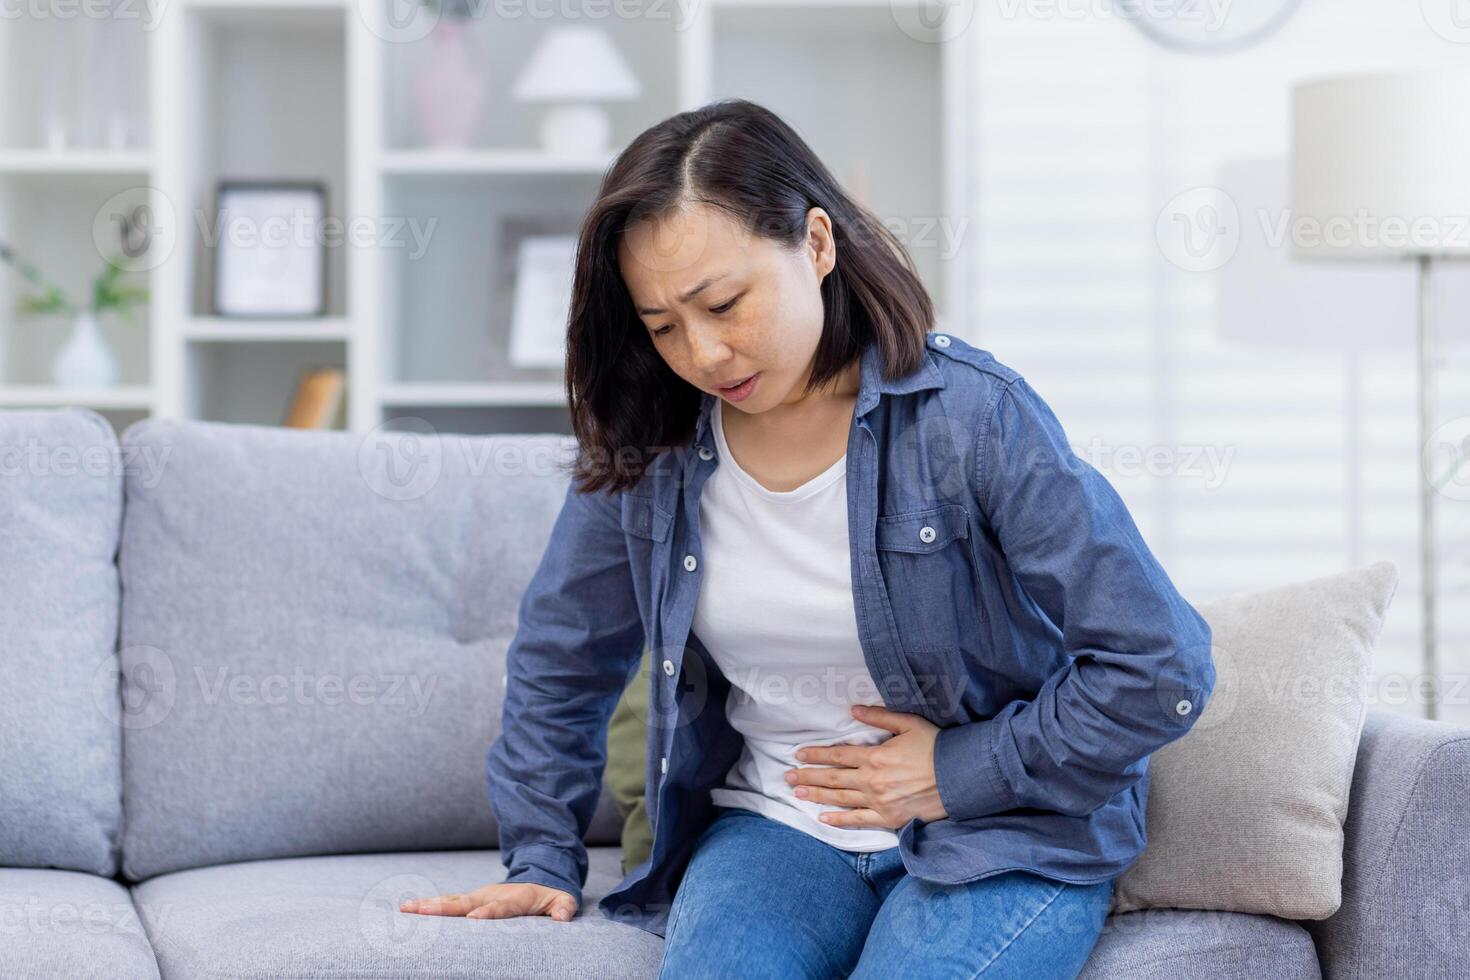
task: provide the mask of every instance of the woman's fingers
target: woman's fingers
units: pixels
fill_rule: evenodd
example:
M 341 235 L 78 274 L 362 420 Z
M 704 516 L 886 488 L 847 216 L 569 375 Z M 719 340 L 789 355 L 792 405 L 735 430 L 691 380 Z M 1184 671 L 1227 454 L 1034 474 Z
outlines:
M 505 918 L 524 915 L 548 915 L 559 921 L 568 921 L 576 915 L 577 905 L 573 896 L 562 890 L 534 884 L 495 884 L 467 893 L 450 893 L 429 898 L 404 900 L 400 905 L 401 912 L 482 918 Z
M 466 918 L 489 919 L 506 917 L 508 915 L 518 915 L 518 912 L 508 912 L 504 907 L 504 902 L 495 901 L 486 903 L 468 912 Z
M 421 899 L 406 899 L 400 906 L 401 911 L 423 914 L 463 916 L 481 903 L 472 896 L 460 892 Z
M 468 912 L 466 917 L 473 919 L 494 919 L 518 916 L 526 914 L 527 910 L 523 910 L 504 900 L 496 900 L 482 905 Z M 555 899 L 545 914 L 558 921 L 569 921 L 575 914 L 575 907 L 571 900 Z

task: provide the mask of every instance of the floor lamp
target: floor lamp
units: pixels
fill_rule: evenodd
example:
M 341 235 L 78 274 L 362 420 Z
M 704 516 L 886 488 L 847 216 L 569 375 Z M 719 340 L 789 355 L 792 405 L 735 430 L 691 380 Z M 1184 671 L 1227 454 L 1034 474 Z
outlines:
M 1291 244 L 1293 257 L 1311 260 L 1411 260 L 1418 269 L 1418 432 L 1421 462 L 1428 451 L 1436 404 L 1433 276 L 1436 260 L 1470 258 L 1470 124 L 1465 115 L 1470 102 L 1470 69 L 1453 68 L 1327 78 L 1300 83 L 1293 88 L 1291 111 Z M 1426 717 L 1437 718 L 1440 694 L 1436 612 L 1437 566 L 1434 513 L 1437 489 L 1421 471 L 1419 482 L 1419 541 L 1422 605 L 1422 669 L 1429 682 Z

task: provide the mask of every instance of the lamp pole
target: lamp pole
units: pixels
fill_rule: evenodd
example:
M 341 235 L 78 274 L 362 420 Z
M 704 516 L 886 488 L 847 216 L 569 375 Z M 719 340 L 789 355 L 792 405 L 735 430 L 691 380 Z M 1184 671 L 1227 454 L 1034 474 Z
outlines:
M 1437 644 L 1437 566 L 1435 520 L 1435 499 L 1437 491 L 1426 468 L 1420 466 L 1420 567 L 1422 610 L 1422 666 L 1429 682 L 1425 717 L 1435 721 L 1438 716 L 1439 686 Z M 1417 324 L 1419 410 L 1418 427 L 1420 453 L 1430 453 L 1429 441 L 1437 400 L 1435 366 L 1436 350 L 1433 329 L 1433 260 L 1428 254 L 1420 254 L 1417 258 L 1418 317 Z

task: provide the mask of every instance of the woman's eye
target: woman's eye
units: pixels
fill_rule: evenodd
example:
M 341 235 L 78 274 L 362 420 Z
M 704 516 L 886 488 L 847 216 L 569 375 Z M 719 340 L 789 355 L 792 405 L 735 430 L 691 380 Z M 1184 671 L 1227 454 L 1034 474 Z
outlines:
M 723 304 L 717 307 L 711 308 L 711 311 L 718 314 L 726 313 L 736 305 L 740 297 L 738 296 Z M 662 336 L 673 329 L 672 325 L 666 325 L 651 332 L 654 337 Z

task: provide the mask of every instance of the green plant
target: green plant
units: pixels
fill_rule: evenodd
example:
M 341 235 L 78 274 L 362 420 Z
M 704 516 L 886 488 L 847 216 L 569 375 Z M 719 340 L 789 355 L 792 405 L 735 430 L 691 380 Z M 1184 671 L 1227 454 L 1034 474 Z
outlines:
M 436 10 L 451 19 L 468 19 L 477 15 L 476 6 L 480 0 L 419 0 L 421 5 L 431 10 Z
M 72 302 L 61 287 L 45 278 L 37 267 L 22 257 L 4 242 L 0 242 L 0 260 L 10 265 L 35 291 L 22 297 L 17 305 L 17 314 L 29 316 L 56 314 L 74 315 L 84 311 L 99 315 L 111 311 L 126 319 L 130 318 L 134 309 L 148 300 L 147 288 L 125 278 L 124 260 L 120 253 L 109 259 L 92 283 L 92 299 L 90 305 L 83 308 Z

